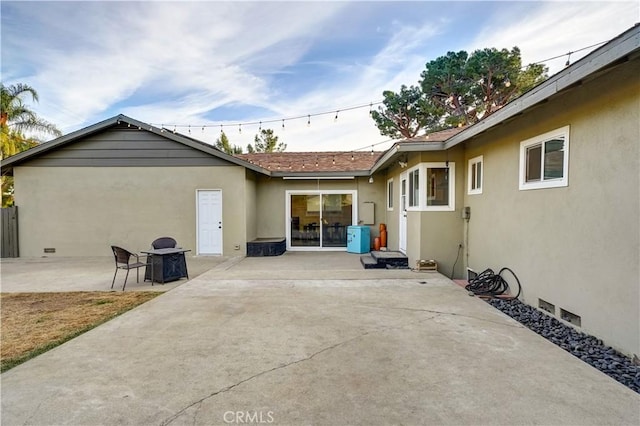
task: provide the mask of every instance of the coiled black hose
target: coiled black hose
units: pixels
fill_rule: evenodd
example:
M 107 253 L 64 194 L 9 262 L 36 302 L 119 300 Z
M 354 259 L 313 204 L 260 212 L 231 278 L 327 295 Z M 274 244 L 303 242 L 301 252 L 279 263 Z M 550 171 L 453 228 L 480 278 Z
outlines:
M 503 267 L 497 275 L 493 270 L 489 268 L 479 274 L 470 280 L 468 285 L 465 286 L 465 289 L 472 292 L 476 295 L 495 296 L 503 295 L 509 291 L 509 286 L 506 280 L 502 276 L 503 272 L 507 271 L 511 273 L 515 279 L 518 285 L 518 290 L 514 298 L 517 299 L 521 292 L 521 285 L 519 280 L 515 273 L 509 268 Z

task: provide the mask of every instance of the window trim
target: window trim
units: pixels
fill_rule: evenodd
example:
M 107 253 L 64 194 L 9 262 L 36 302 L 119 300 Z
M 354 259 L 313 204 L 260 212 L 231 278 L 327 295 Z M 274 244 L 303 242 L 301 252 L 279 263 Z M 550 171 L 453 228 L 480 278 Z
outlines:
M 474 157 L 468 160 L 468 168 L 467 191 L 467 195 L 473 195 L 482 194 L 483 190 L 483 186 L 484 174 L 485 170 L 483 160 L 483 155 Z M 476 165 L 477 170 L 477 164 L 481 164 L 480 173 L 479 185 L 475 188 L 472 187 L 473 179 L 473 166 Z
M 569 164 L 570 127 L 570 125 L 553 130 L 529 139 L 520 142 L 519 177 L 519 190 L 527 190 L 549 188 L 564 187 L 568 186 Z M 526 157 L 527 149 L 535 145 L 541 145 L 543 154 L 542 158 L 544 158 L 544 144 L 557 137 L 563 137 L 564 141 L 563 152 L 564 150 L 563 161 L 563 178 L 544 179 L 544 173 L 542 173 L 540 181 L 526 182 Z M 543 163 L 541 161 L 541 168 L 544 169 Z
M 393 211 L 394 209 L 394 203 L 393 194 L 394 190 L 393 185 L 393 178 L 391 178 L 387 180 L 387 192 L 386 196 L 387 200 L 387 211 Z M 389 190 L 391 187 L 391 191 Z
M 425 176 L 424 171 L 422 164 L 419 164 L 414 167 L 408 170 L 407 171 L 407 210 L 420 210 L 422 205 L 422 200 L 426 197 L 421 195 L 421 188 L 426 188 L 423 181 Z M 418 172 L 418 178 L 416 183 L 415 172 Z M 417 201 L 416 198 L 416 190 L 415 186 L 417 182 Z
M 452 161 L 448 162 L 430 162 L 420 163 L 405 172 L 407 177 L 407 211 L 455 211 L 456 182 L 455 181 L 455 162 Z M 427 205 L 427 170 L 431 168 L 449 168 L 448 176 L 449 186 L 449 204 L 445 206 L 431 206 Z M 419 170 L 419 189 L 418 193 L 419 199 L 419 203 L 414 206 L 409 206 L 410 178 L 410 173 L 415 170 Z

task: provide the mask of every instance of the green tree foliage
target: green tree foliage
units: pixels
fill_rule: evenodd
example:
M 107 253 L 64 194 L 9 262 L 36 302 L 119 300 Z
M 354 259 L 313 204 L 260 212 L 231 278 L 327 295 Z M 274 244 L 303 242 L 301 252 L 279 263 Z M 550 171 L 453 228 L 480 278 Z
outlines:
M 544 65 L 532 64 L 523 69 L 520 50 L 515 46 L 512 50 L 489 48 L 474 51 L 470 56 L 466 51 L 452 52 L 426 63 L 425 69 L 420 76 L 419 87 L 407 87 L 403 85 L 399 93 L 384 91 L 384 106 L 371 113 L 381 134 L 395 138 L 401 137 L 410 138 L 421 132 L 429 132 L 459 125 L 473 124 L 486 117 L 547 78 L 547 69 Z
M 0 90 L 0 126 L 7 126 L 19 132 L 33 132 L 49 134 L 55 136 L 62 136 L 60 130 L 54 125 L 42 119 L 25 104 L 24 97 L 30 95 L 32 102 L 38 102 L 38 94 L 32 87 L 25 84 L 18 84 L 7 86 L 1 83 Z
M 511 51 L 504 49 L 487 48 L 475 51 L 469 56 L 466 51 L 450 52 L 445 55 L 427 63 L 426 68 L 421 74 L 420 84 L 423 92 L 433 103 L 445 111 L 445 121 L 447 125 L 472 124 L 496 111 L 515 98 L 547 78 L 545 66 L 538 64 L 529 65 L 523 72 L 520 50 L 515 46 Z
M 427 100 L 423 95 L 419 87 L 412 86 L 408 88 L 404 84 L 398 93 L 387 91 L 383 92 L 384 99 L 383 106 L 378 107 L 378 110 L 371 111 L 371 115 L 382 135 L 388 136 L 392 138 L 411 138 L 416 136 L 424 128 L 433 128 L 437 127 L 437 122 L 443 111 Z
M 33 147 L 39 143 L 38 138 L 25 136 L 25 132 L 33 132 L 41 134 L 49 134 L 55 136 L 61 136 L 61 132 L 52 124 L 40 118 L 25 102 L 25 97 L 30 97 L 33 102 L 38 102 L 38 93 L 31 87 L 24 84 L 18 84 L 7 86 L 0 84 L 0 160 Z M 13 205 L 13 178 L 9 176 L 1 176 L 2 207 Z
M 254 145 L 248 144 L 247 150 L 250 154 L 255 152 L 259 153 L 282 152 L 286 150 L 287 145 L 281 142 L 278 142 L 278 136 L 274 135 L 273 129 L 262 129 L 259 133 L 255 135 L 254 141 Z
M 215 145 L 217 148 L 230 155 L 242 154 L 243 151 L 241 147 L 234 145 L 230 143 L 228 138 L 224 132 L 222 132 L 220 137 L 216 141 Z

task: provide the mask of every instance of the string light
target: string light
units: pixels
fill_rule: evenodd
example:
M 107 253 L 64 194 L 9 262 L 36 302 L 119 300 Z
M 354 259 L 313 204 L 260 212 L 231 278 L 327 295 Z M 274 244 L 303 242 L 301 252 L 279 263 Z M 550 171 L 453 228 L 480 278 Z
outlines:
M 258 131 L 262 132 L 262 124 L 282 122 L 282 128 L 284 129 L 286 120 L 294 120 L 307 118 L 307 125 L 310 126 L 310 118 L 330 114 L 334 114 L 334 121 L 337 121 L 340 112 L 348 111 L 368 107 L 370 116 L 372 115 L 374 106 L 384 104 L 383 100 L 367 104 L 330 110 L 322 112 L 269 120 L 254 122 L 247 122 L 224 124 L 220 124 L 204 125 L 203 128 L 220 125 L 222 133 L 224 126 L 243 126 L 259 125 Z M 567 57 L 566 66 L 571 65 L 570 56 L 573 54 L 602 45 L 610 40 L 605 40 L 579 49 L 534 62 L 528 65 L 522 66 L 522 69 L 526 69 L 529 65 L 542 64 L 555 59 Z M 176 133 L 178 127 L 190 127 L 186 124 L 168 124 L 168 126 L 174 125 L 174 133 Z M 510 87 L 512 83 L 507 77 L 504 82 L 505 87 Z M 448 100 L 453 103 L 453 97 Z M 131 127 L 129 122 L 126 127 Z
M 243 125 L 239 124 L 238 130 L 241 135 L 242 132 L 242 126 Z

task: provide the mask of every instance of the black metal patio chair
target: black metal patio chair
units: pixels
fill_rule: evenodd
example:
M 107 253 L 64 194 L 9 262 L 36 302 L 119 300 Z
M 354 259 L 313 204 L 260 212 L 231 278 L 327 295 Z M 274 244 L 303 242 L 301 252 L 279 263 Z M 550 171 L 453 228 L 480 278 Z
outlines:
M 137 273 L 137 281 L 139 284 L 139 268 L 150 266 L 148 262 L 148 256 L 146 262 L 140 262 L 140 256 L 127 250 L 117 246 L 111 246 L 114 256 L 116 267 L 112 281 L 111 290 L 113 288 L 118 270 L 122 269 L 127 271 L 126 274 L 122 290 L 123 292 L 125 289 L 130 269 L 136 269 Z M 152 274 L 151 279 L 153 285 L 153 276 Z M 153 268 L 150 269 L 153 275 Z
M 153 249 L 174 248 L 176 248 L 177 244 L 176 240 L 174 238 L 170 237 L 160 237 L 153 241 L 152 244 Z

